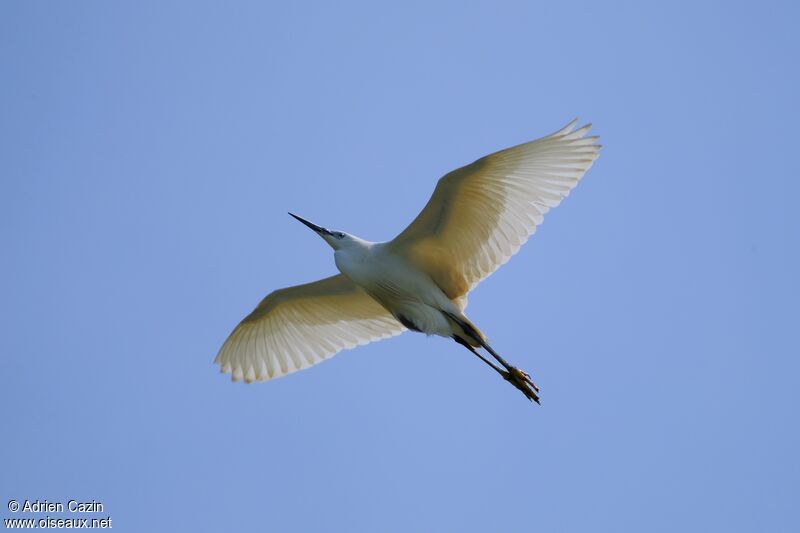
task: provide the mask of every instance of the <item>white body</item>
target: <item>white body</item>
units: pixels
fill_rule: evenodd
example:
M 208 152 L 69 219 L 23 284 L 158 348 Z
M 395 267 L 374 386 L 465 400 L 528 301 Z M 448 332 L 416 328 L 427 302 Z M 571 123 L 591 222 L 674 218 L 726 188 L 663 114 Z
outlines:
M 403 257 L 392 253 L 391 249 L 384 243 L 373 243 L 349 236 L 334 253 L 336 266 L 343 275 L 366 291 L 396 318 L 402 321 L 400 317 L 412 323 L 416 329 L 429 335 L 449 337 L 456 333 L 453 323 L 444 316 L 443 311 L 461 316 L 461 310 L 444 293 L 427 274 L 421 271 Z

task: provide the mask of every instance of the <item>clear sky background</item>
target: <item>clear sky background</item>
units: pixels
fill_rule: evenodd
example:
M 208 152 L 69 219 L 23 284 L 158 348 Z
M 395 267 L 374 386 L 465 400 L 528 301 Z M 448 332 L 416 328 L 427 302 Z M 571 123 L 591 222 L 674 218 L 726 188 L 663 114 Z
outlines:
M 798 9 L 793 2 L 486 2 L 482 3 L 52 2 L 11 1 L 0 4 L 0 220 L 2 295 L 0 302 L 1 518 L 8 499 L 99 500 L 118 531 L 649 531 L 798 531 L 800 425 L 798 421 L 800 225 L 798 221 Z M 411 334 L 341 353 L 330 361 L 274 382 L 245 386 L 220 375 L 211 360 L 231 329 L 267 292 L 336 272 L 328 246 L 285 212 L 374 240 L 390 240 L 420 211 L 441 175 L 484 154 L 553 132 L 576 116 L 592 123 L 605 149 L 587 176 L 514 259 L 472 293 L 468 314 L 506 357 L 531 373 L 542 388 L 543 407 L 533 405 L 455 342 Z

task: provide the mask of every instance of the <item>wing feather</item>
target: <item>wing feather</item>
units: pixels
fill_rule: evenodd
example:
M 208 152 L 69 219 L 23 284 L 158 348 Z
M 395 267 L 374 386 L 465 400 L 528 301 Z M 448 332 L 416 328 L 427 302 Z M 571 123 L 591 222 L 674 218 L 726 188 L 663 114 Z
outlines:
M 586 125 L 576 129 L 577 119 L 560 130 L 546 137 L 488 155 L 441 178 L 430 200 L 413 222 L 388 245 L 391 250 L 405 257 L 427 273 L 451 299 L 461 299 L 481 281 L 510 259 L 535 231 L 547 212 L 558 205 L 568 195 L 599 155 L 600 146 L 596 142 L 598 137 L 586 137 L 591 125 Z
M 398 334 L 406 330 L 394 317 L 365 292 L 342 275 L 337 275 L 322 280 L 275 291 L 263 299 L 260 303 L 232 332 L 221 348 L 215 360 L 222 372 L 231 374 L 234 381 L 243 380 L 247 382 L 274 379 L 321 362 L 342 350 Z

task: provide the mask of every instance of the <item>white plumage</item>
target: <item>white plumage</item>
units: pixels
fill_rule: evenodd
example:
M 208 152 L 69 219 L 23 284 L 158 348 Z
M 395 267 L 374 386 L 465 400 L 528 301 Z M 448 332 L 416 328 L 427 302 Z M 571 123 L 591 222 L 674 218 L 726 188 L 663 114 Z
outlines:
M 234 381 L 243 379 L 247 382 L 277 378 L 320 362 L 341 350 L 399 334 L 405 329 L 395 318 L 363 290 L 342 275 L 342 273 L 319 281 L 275 291 L 262 300 L 255 310 L 238 325 L 226 341 L 217 358 L 223 372 L 231 373 Z
M 452 337 L 472 351 L 533 400 L 539 401 L 528 375 L 509 365 L 485 343 L 485 338 L 463 313 L 468 292 L 516 253 L 542 221 L 545 214 L 567 196 L 599 155 L 598 137 L 586 137 L 590 125 L 575 129 L 577 120 L 549 136 L 488 155 L 441 178 L 428 203 L 412 223 L 392 241 L 374 244 L 343 232 L 328 230 L 292 215 L 318 233 L 335 251 L 335 262 L 341 274 L 326 279 L 272 292 L 237 326 L 221 348 L 215 361 L 236 380 L 254 381 L 276 378 L 317 363 L 341 350 L 398 334 L 409 328 L 427 333 Z M 505 367 L 504 371 L 473 350 L 483 346 Z

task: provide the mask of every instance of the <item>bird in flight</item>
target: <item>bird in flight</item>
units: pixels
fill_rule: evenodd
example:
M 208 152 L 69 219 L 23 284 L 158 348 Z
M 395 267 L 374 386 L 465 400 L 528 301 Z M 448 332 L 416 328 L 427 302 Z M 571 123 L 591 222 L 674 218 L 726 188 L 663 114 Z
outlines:
M 309 283 L 276 290 L 264 298 L 253 311 L 240 322 L 226 340 L 215 359 L 223 373 L 230 373 L 234 381 L 254 382 L 277 378 L 319 363 L 342 350 L 393 336 L 408 330 L 452 338 L 483 361 L 530 400 L 539 403 L 539 390 L 527 373 L 510 364 L 488 344 L 486 336 L 464 315 L 469 291 L 511 258 L 535 231 L 546 213 L 565 198 L 599 156 L 598 137 L 586 136 L 591 124 L 576 129 L 577 119 L 551 135 L 488 155 L 441 178 L 426 206 L 406 229 L 389 242 L 370 242 L 345 232 L 326 229 L 291 213 L 289 214 L 319 235 L 334 251 L 334 260 L 340 274 Z

